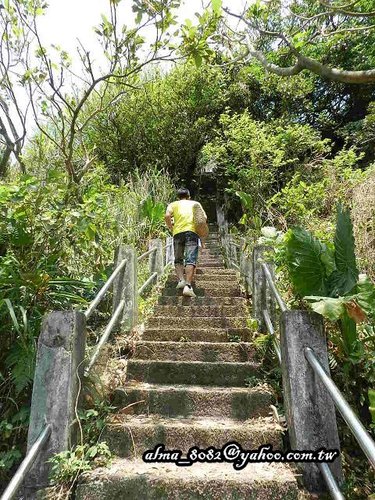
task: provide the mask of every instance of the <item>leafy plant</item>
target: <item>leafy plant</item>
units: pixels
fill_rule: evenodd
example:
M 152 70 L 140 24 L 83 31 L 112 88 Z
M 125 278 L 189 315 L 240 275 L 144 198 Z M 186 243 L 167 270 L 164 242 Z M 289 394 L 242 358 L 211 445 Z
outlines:
M 356 263 L 353 231 L 349 213 L 339 205 L 337 209 L 337 222 L 333 248 L 322 243 L 309 232 L 301 228 L 296 228 L 289 231 L 286 240 L 286 259 L 291 279 L 296 292 L 310 302 L 312 307 L 315 311 L 333 321 L 339 321 L 343 337 L 343 345 L 347 354 L 355 355 L 358 347 L 357 340 L 356 324 L 367 320 L 367 314 L 374 315 L 374 308 L 375 288 L 367 279 L 360 280 Z
M 53 456 L 49 461 L 52 464 L 50 476 L 51 481 L 56 484 L 69 484 L 75 482 L 80 473 L 91 470 L 96 467 L 109 465 L 112 455 L 106 443 L 104 442 L 97 443 L 99 444 L 89 446 L 89 444 L 79 445 L 70 450 L 59 453 Z
M 164 223 L 165 205 L 159 201 L 155 201 L 152 196 L 148 196 L 141 204 L 141 217 L 147 220 L 150 235 L 154 234 L 160 227 Z

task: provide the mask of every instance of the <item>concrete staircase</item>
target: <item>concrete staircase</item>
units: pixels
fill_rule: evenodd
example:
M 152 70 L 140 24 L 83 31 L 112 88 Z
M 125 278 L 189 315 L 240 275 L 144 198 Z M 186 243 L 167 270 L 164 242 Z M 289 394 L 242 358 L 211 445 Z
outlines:
M 285 464 L 254 463 L 237 472 L 229 463 L 196 463 L 188 467 L 179 467 L 174 464 L 144 463 L 141 455 L 162 442 L 167 450 L 182 450 L 185 454 L 193 445 L 202 449 L 213 446 L 218 448 L 231 441 L 237 441 L 245 449 L 256 449 L 259 445 L 272 444 L 276 450 L 282 448 L 281 430 L 269 415 L 273 396 L 262 386 L 247 388 L 247 378 L 256 376 L 259 370 L 250 341 L 252 333 L 248 326 L 247 300 L 242 296 L 235 270 L 224 269 L 217 233 L 211 232 L 206 249 L 201 251 L 194 289 L 198 296 L 194 299 L 182 297 L 180 291 L 175 290 L 176 280 L 170 277 L 141 340 L 136 343 L 134 356 L 128 361 L 127 372 L 128 384 L 115 390 L 114 401 L 119 410 L 109 423 L 103 437 L 117 457 L 108 469 L 99 469 L 82 476 L 75 498 L 82 500 L 157 499 L 294 499 L 300 497 L 297 483 L 291 469 Z

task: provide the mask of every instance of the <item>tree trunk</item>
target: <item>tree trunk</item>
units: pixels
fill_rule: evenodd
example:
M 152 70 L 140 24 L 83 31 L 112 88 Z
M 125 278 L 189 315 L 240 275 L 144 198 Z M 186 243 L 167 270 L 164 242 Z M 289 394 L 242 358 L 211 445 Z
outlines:
M 7 172 L 7 169 L 9 160 L 12 150 L 11 148 L 7 146 L 0 160 L 0 178 L 4 178 Z

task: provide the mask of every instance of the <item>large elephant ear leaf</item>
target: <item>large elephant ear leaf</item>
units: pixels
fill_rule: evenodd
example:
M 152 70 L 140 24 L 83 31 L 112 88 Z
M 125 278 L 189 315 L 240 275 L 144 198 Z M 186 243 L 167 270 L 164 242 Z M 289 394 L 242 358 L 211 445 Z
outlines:
M 309 232 L 298 227 L 292 229 L 287 233 L 286 244 L 286 257 L 289 273 L 295 292 L 302 296 L 309 295 L 316 295 L 327 296 L 327 277 L 332 268 L 333 255 L 331 250 L 317 239 Z
M 359 273 L 356 265 L 355 250 L 355 243 L 353 233 L 353 228 L 349 212 L 346 208 L 345 210 L 339 203 L 337 210 L 337 217 L 336 230 L 334 242 L 335 250 L 335 260 L 336 268 L 330 277 L 329 282 L 329 296 L 339 296 L 344 295 L 351 291 L 356 284 L 358 280 Z

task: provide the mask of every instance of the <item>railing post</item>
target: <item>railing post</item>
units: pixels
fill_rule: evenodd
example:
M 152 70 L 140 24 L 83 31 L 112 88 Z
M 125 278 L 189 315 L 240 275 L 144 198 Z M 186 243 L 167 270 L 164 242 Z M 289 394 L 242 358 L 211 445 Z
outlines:
M 30 421 L 28 434 L 27 449 L 31 448 L 47 423 L 51 425 L 51 435 L 40 453 L 26 478 L 24 486 L 25 498 L 33 499 L 37 490 L 47 486 L 51 464 L 47 462 L 54 454 L 67 450 L 77 442 L 77 425 L 73 425 L 79 398 L 79 378 L 83 379 L 83 362 L 85 354 L 86 336 L 86 320 L 83 313 L 76 311 L 70 311 L 60 312 L 54 311 L 45 316 L 38 342 L 38 348 L 32 395 Z
M 166 239 L 166 246 L 165 261 L 165 265 L 172 264 L 173 266 L 174 262 L 174 255 L 173 242 L 173 238 L 172 236 L 168 236 Z
M 125 303 L 122 316 L 120 321 L 121 327 L 124 331 L 129 331 L 137 324 L 138 304 L 137 268 L 137 261 L 135 249 L 133 247 L 129 246 L 120 245 L 116 251 L 115 260 L 115 267 L 117 267 L 124 258 L 126 261 L 126 265 L 116 278 L 113 285 L 113 303 L 112 312 L 114 313 L 121 300 L 125 299 Z
M 220 234 L 221 233 L 228 233 L 228 222 L 226 221 L 225 214 L 224 210 L 222 206 L 216 205 L 217 222 Z
M 149 249 L 156 248 L 156 251 L 149 255 L 149 265 L 150 275 L 156 272 L 159 279 L 163 273 L 164 269 L 163 258 L 163 243 L 161 239 L 152 239 L 149 243 Z
M 238 264 L 237 248 L 234 244 L 234 242 L 232 236 L 229 236 L 230 248 L 230 260 L 236 264 Z
M 304 355 L 304 347 L 311 347 L 328 374 L 329 372 L 327 349 L 322 317 L 315 312 L 299 310 L 289 310 L 282 313 L 280 319 L 280 331 L 283 389 L 291 449 L 316 451 L 324 447 L 329 450 L 340 449 L 334 404 L 322 382 L 316 377 L 312 368 Z M 320 492 L 325 490 L 325 484 L 316 463 L 302 463 L 304 485 L 310 492 Z M 342 481 L 342 474 L 340 456 L 333 463 L 329 464 L 330 469 L 339 485 Z
M 251 260 L 246 253 L 246 239 L 241 237 L 241 246 L 239 252 L 239 259 L 240 273 L 244 280 L 245 288 L 247 294 L 250 294 L 252 291 L 252 271 Z
M 230 263 L 231 257 L 231 251 L 230 238 L 229 234 L 224 232 L 223 235 L 223 241 L 224 253 L 225 263 L 228 268 L 232 267 L 231 266 L 231 261 Z
M 274 277 L 274 271 L 272 262 L 269 261 L 266 254 L 273 251 L 272 247 L 263 245 L 256 245 L 253 250 L 252 267 L 252 301 L 253 315 L 258 321 L 259 327 L 259 331 L 266 333 L 267 329 L 263 315 L 263 311 L 267 310 L 274 325 L 275 323 L 276 315 L 275 300 L 271 292 L 262 268 L 261 263 L 266 261 L 272 277 Z

